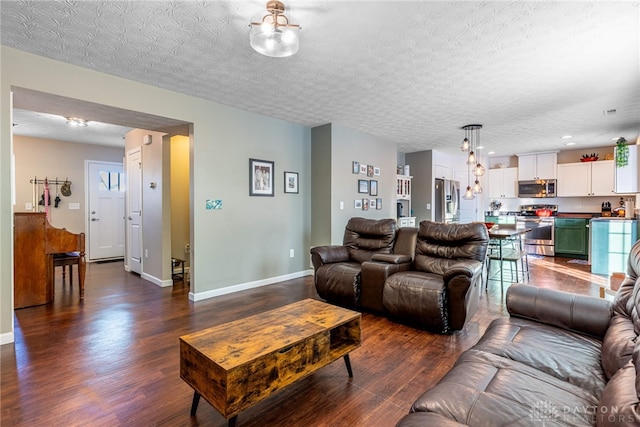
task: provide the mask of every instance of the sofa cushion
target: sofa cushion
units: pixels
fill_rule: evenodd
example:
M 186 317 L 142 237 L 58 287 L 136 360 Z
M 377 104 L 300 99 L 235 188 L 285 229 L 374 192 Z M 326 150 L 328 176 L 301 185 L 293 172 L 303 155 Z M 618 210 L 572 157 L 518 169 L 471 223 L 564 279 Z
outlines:
M 636 426 L 640 425 L 640 400 L 638 390 L 640 390 L 640 346 L 636 346 L 631 359 L 624 366 L 617 370 L 614 376 L 610 379 L 605 388 L 598 406 L 597 405 L 596 422 L 596 426 Z
M 591 390 L 599 397 L 605 385 L 606 381 L 603 369 L 600 362 L 602 343 L 597 338 L 529 320 L 513 318 L 500 318 L 493 321 L 474 349 L 490 353 L 522 363 L 530 367 L 579 387 Z
M 415 256 L 415 266 L 417 270 L 443 275 L 461 259 L 474 259 L 480 262 L 484 262 L 487 248 L 488 234 L 486 227 L 481 223 L 458 224 L 454 226 L 428 221 L 421 221 L 418 233 Z
M 608 330 L 605 335 L 602 348 L 601 360 L 607 379 L 613 377 L 618 370 L 627 364 L 632 357 L 633 351 L 637 338 L 632 321 L 627 316 L 616 314 L 612 317 Z
M 385 311 L 393 317 L 404 320 L 410 323 L 441 333 L 450 333 L 447 304 L 447 294 L 442 276 L 435 274 L 416 271 L 404 271 L 392 275 L 386 280 L 383 291 L 383 304 Z
M 341 262 L 339 263 L 325 264 L 316 270 L 316 288 L 318 295 L 322 298 L 342 305 L 355 306 L 359 305 L 360 293 L 361 267 L 359 263 L 353 262 Z
M 434 412 L 463 424 L 482 426 L 494 426 L 569 425 L 582 426 L 592 424 L 595 413 L 594 409 L 600 397 L 591 391 L 567 382 L 520 362 L 473 348 L 463 353 L 454 366 L 438 384 L 418 398 L 411 408 L 411 412 Z
M 374 253 L 391 253 L 396 234 L 396 221 L 393 219 L 385 219 L 375 220 L 356 217 L 349 220 L 345 228 L 343 240 L 343 244 L 349 251 L 351 261 L 362 263 L 366 261 L 370 261 Z

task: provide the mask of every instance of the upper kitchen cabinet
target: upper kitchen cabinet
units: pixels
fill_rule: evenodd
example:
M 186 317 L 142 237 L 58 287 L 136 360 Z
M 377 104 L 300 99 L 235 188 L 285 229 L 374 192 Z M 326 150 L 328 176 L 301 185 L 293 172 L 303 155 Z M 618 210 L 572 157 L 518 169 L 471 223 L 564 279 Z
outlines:
M 560 164 L 557 165 L 557 197 L 604 196 L 611 196 L 614 192 L 614 161 L 606 160 L 605 161 L 583 162 Z
M 503 168 L 489 169 L 488 174 L 488 194 L 489 198 L 515 198 L 518 196 L 517 191 L 517 178 L 518 168 L 513 167 L 511 168 Z
M 640 192 L 638 168 L 639 157 L 638 154 L 638 145 L 628 145 L 628 164 L 619 168 L 616 164 L 614 178 L 615 176 L 615 193 L 636 193 Z M 618 146 L 613 157 L 617 159 L 618 151 Z
M 439 179 L 448 179 L 448 180 L 452 179 L 451 168 L 449 167 L 436 164 L 435 166 L 434 164 L 434 179 L 438 178 Z
M 556 179 L 557 155 L 556 151 L 551 153 L 543 153 L 522 155 L 518 155 L 518 180 L 524 181 L 525 180 L 548 179 Z

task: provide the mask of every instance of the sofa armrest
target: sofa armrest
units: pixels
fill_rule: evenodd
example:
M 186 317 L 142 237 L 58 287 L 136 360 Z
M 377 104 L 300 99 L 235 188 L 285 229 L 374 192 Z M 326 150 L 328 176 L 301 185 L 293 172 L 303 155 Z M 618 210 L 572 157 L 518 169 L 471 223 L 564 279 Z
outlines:
M 349 253 L 347 247 L 343 246 L 334 245 L 332 246 L 319 246 L 311 248 L 310 251 L 312 257 L 312 261 L 315 270 L 325 264 L 340 262 L 347 262 L 349 259 Z
M 394 264 L 409 263 L 413 259 L 408 255 L 379 253 L 381 254 L 373 254 L 372 261 Z
M 392 275 L 401 271 L 407 271 L 410 267 L 410 262 L 398 263 L 364 262 L 361 266 L 360 304 L 362 308 L 378 312 L 384 311 L 383 304 L 383 292 L 386 279 Z
M 608 327 L 612 314 L 612 304 L 607 300 L 595 297 L 570 293 L 552 289 L 540 288 L 530 285 L 516 284 L 509 286 L 506 297 L 506 306 L 511 316 L 525 318 L 558 327 L 598 337 L 603 338 Z
M 453 277 L 461 275 L 472 279 L 476 275 L 481 273 L 483 264 L 479 261 L 470 259 L 469 260 L 465 260 L 450 266 L 447 270 L 443 275 L 443 279 L 445 283 L 449 283 Z

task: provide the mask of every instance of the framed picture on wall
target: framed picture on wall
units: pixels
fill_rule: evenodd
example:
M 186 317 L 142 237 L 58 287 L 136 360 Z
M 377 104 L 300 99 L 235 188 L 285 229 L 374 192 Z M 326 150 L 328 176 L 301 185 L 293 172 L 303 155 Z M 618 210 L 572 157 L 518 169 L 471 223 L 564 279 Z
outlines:
M 368 194 L 369 192 L 369 181 L 367 180 L 358 180 L 358 192 L 364 194 Z
M 381 174 L 381 169 L 378 167 L 374 167 L 374 176 L 380 176 Z
M 378 194 L 378 181 L 376 180 L 370 180 L 369 183 L 369 194 L 372 196 L 377 196 Z
M 376 201 L 376 209 L 378 210 L 382 210 L 382 198 L 377 198 Z
M 376 199 L 370 199 L 369 204 L 370 209 L 377 209 L 377 204 Z
M 369 210 L 369 199 L 363 199 L 362 202 L 362 209 L 365 210 Z
M 270 161 L 254 159 L 249 159 L 250 165 L 250 196 L 274 196 L 274 186 L 273 182 L 274 166 L 274 162 Z
M 372 177 L 374 174 L 374 166 L 372 165 L 367 165 L 367 176 Z
M 361 164 L 359 165 L 360 167 L 360 173 L 365 174 L 367 173 L 367 165 L 365 164 Z
M 358 161 L 353 161 L 352 164 L 352 173 L 355 174 L 359 174 L 360 172 L 360 165 Z
M 299 174 L 296 172 L 290 172 L 284 171 L 284 193 L 292 193 L 299 194 L 299 184 L 298 186 Z
M 361 210 L 362 208 L 362 199 L 357 199 L 355 200 L 354 201 L 354 208 L 357 209 Z

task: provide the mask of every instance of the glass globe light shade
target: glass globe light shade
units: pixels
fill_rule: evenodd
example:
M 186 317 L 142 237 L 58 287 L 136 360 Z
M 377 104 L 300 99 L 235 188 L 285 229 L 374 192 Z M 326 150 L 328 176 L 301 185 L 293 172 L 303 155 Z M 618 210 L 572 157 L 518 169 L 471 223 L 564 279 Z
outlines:
M 294 55 L 299 49 L 299 34 L 301 27 L 295 24 L 291 24 L 291 17 L 284 13 L 285 11 L 284 5 L 280 2 L 267 2 L 267 11 L 256 15 L 252 19 L 250 25 L 250 45 L 256 51 L 266 56 L 282 58 Z
M 475 194 L 481 194 L 483 190 L 478 180 L 476 179 L 472 188 L 472 192 Z
M 472 200 L 476 197 L 475 196 L 470 186 L 467 186 L 466 190 L 463 196 L 463 199 L 468 200 Z
M 476 164 L 476 160 L 475 153 L 472 151 L 470 151 L 469 154 L 468 159 L 466 163 L 468 164 L 466 165 L 474 165 Z
M 474 172 L 473 172 L 475 176 L 483 176 L 485 172 L 485 167 L 483 166 L 479 163 L 477 163 L 474 169 Z
M 468 138 L 464 138 L 461 148 L 461 151 L 469 151 L 469 147 L 470 147 Z

